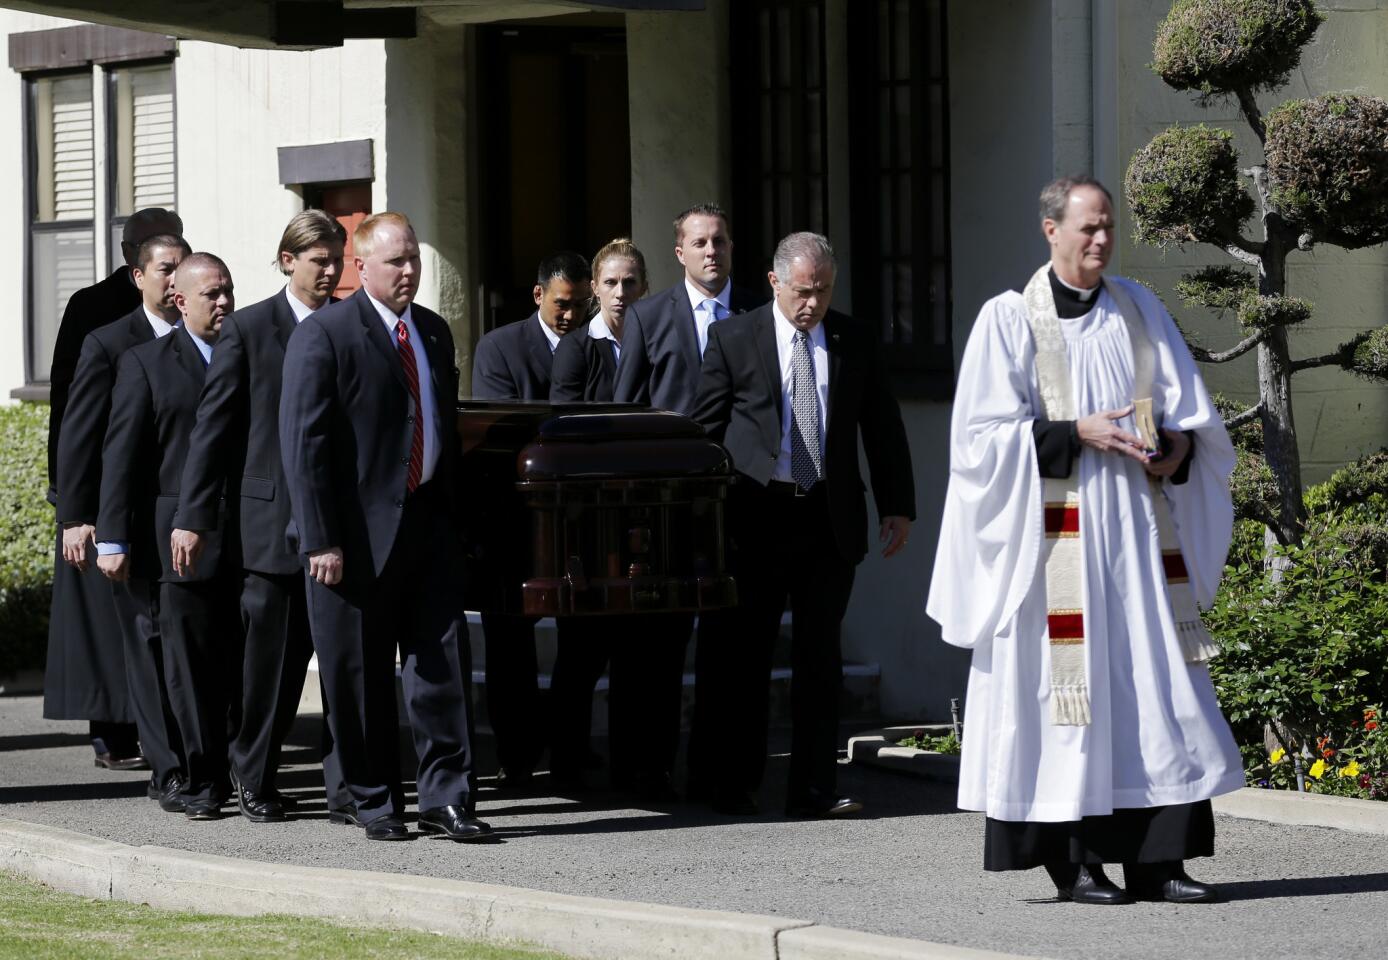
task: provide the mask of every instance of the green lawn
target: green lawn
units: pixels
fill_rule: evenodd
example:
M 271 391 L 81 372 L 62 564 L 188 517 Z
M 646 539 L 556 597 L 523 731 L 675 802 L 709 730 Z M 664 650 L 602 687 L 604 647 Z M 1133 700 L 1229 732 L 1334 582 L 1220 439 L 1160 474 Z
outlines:
M 280 915 L 245 918 L 161 910 L 117 901 L 97 900 L 62 893 L 0 872 L 0 960 L 175 960 L 221 960 L 268 957 L 278 960 L 362 960 L 369 957 L 396 960 L 564 960 L 557 954 L 489 946 L 421 932 L 343 926 L 323 921 Z

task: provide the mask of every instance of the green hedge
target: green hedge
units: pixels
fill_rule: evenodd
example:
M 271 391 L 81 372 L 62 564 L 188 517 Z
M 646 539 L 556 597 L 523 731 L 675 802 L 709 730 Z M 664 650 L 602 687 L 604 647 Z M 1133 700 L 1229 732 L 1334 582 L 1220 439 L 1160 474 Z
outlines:
M 0 678 L 26 668 L 41 668 L 45 660 L 54 559 L 54 513 L 46 498 L 46 441 L 49 410 L 48 404 L 22 404 L 0 408 Z

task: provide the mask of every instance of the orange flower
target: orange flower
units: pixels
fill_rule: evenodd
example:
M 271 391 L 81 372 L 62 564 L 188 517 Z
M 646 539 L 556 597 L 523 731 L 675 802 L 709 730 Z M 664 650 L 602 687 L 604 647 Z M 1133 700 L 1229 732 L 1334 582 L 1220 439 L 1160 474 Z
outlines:
M 1375 710 L 1371 708 L 1365 709 L 1363 715 L 1366 720 L 1376 719 L 1377 714 Z
M 1370 731 L 1378 729 L 1379 724 L 1373 720 L 1369 720 L 1364 724 L 1365 729 Z
M 1322 750 L 1321 754 L 1323 758 L 1329 759 L 1333 757 L 1336 751 L 1332 749 L 1327 748 Z

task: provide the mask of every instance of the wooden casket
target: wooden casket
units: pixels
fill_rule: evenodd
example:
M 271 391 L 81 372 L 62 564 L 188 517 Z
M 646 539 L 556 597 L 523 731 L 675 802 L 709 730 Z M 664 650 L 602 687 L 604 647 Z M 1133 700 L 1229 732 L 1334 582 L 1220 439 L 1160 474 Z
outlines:
M 734 605 L 736 588 L 725 567 L 723 513 L 732 471 L 727 452 L 688 417 L 631 404 L 561 404 L 466 400 L 459 403 L 457 423 L 462 451 L 457 482 L 465 545 L 464 598 L 468 607 L 479 611 L 545 616 L 704 611 Z

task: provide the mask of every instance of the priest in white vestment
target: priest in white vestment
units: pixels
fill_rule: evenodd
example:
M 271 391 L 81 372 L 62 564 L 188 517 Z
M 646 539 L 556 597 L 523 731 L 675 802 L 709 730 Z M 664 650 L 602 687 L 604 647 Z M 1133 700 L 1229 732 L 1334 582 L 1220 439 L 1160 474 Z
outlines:
M 1042 192 L 1042 219 L 1052 259 L 1018 292 L 1007 292 L 983 305 L 964 353 L 952 417 L 949 486 L 927 611 L 941 625 L 945 641 L 973 651 L 965 714 L 959 807 L 986 813 L 985 870 L 1047 868 L 1062 898 L 1088 903 L 1125 903 L 1134 898 L 1204 903 L 1217 897 L 1214 887 L 1189 878 L 1183 861 L 1214 853 L 1211 798 L 1244 786 L 1240 754 L 1218 706 L 1206 662 L 1217 650 L 1198 617 L 1216 595 L 1234 520 L 1228 484 L 1235 452 L 1183 339 L 1157 297 L 1135 282 L 1102 276 L 1115 242 L 1111 199 L 1105 187 L 1088 177 L 1067 177 Z M 1126 892 L 1106 877 L 1104 863 L 1123 863 Z

